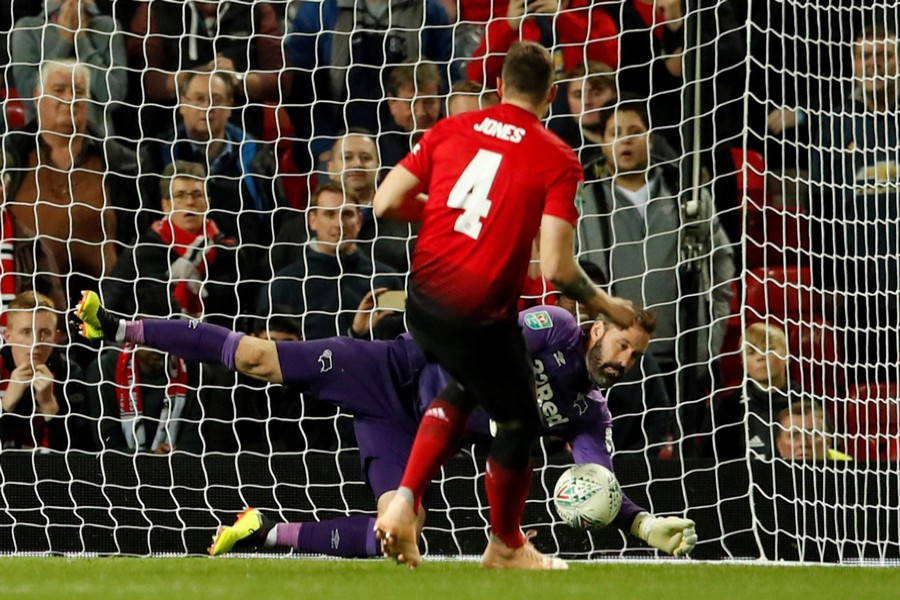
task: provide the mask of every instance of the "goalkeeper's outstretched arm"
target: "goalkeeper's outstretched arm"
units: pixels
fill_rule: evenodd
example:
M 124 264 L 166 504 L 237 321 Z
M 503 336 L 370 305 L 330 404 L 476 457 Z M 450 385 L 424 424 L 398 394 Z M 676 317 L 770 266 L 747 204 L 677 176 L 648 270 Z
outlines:
M 676 557 L 688 556 L 698 541 L 694 520 L 673 517 L 656 517 L 623 494 L 622 505 L 613 524 L 623 531 L 628 531 L 651 546 Z M 615 473 L 611 454 L 612 446 L 607 444 L 607 438 L 612 436 L 608 425 L 597 424 L 569 440 L 572 448 L 573 457 L 576 464 L 593 463 L 600 464 Z
M 676 517 L 657 517 L 645 512 L 638 514 L 632 522 L 631 533 L 651 546 L 676 557 L 683 557 L 688 555 L 694 548 L 698 540 L 693 520 Z

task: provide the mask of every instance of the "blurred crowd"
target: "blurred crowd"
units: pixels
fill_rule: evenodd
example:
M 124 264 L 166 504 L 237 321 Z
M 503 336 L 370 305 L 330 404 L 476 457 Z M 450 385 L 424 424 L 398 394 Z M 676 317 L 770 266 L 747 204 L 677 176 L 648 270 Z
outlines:
M 78 339 L 66 318 L 85 288 L 99 290 L 107 308 L 125 317 L 193 317 L 275 340 L 308 340 L 340 335 L 387 340 L 405 331 L 402 312 L 375 310 L 377 294 L 404 289 L 417 225 L 373 218 L 371 201 L 380 180 L 439 119 L 497 104 L 496 80 L 506 51 L 517 38 L 538 41 L 553 51 L 560 89 L 546 124 L 575 150 L 586 170 L 577 243 L 582 264 L 598 284 L 657 313 L 657 333 L 640 365 L 608 392 L 617 451 L 664 458 L 677 455 L 728 458 L 897 458 L 897 425 L 866 417 L 871 403 L 896 397 L 900 259 L 898 232 L 897 14 L 873 9 L 827 11 L 820 21 L 749 5 L 747 1 L 685 3 L 681 0 L 401 0 L 201 1 L 7 0 L 0 8 L 4 60 L 0 294 L 5 343 L 0 349 L 1 447 L 164 452 L 293 452 L 353 447 L 348 419 L 289 386 L 264 385 L 219 367 L 189 363 L 142 347 L 93 347 Z M 520 306 L 561 303 L 578 313 L 534 272 Z

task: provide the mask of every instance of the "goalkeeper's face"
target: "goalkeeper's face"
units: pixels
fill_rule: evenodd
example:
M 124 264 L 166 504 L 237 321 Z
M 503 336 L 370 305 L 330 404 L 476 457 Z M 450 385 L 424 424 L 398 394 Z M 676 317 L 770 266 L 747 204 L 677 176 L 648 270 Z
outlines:
M 589 345 L 586 358 L 586 363 L 589 377 L 594 384 L 602 388 L 608 388 L 620 380 L 624 375 L 646 351 L 651 337 L 641 326 L 636 324 L 628 329 L 622 329 L 598 319 L 591 328 L 589 338 Z
M 24 364 L 41 365 L 46 363 L 59 336 L 57 315 L 49 310 L 9 310 L 7 314 L 7 331 L 6 338 L 11 347 L 13 358 L 17 367 Z

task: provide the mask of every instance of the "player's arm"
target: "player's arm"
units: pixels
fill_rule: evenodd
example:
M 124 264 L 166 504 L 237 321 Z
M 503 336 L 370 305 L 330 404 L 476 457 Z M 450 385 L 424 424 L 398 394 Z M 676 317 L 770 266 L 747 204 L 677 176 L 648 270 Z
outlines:
M 618 325 L 626 329 L 633 323 L 634 312 L 630 302 L 610 296 L 596 286 L 583 271 L 574 256 L 574 227 L 568 222 L 556 216 L 546 214 L 542 217 L 540 239 L 540 263 L 543 276 L 562 293 L 575 301 L 587 306 L 592 317 L 602 312 Z
M 427 197 L 423 193 L 422 184 L 418 178 L 403 166 L 399 165 L 393 168 L 378 188 L 373 200 L 374 215 L 378 218 L 386 217 L 401 221 L 411 222 L 420 221 Z
M 656 517 L 634 502 L 623 493 L 622 505 L 618 514 L 612 523 L 620 529 L 629 532 L 649 545 L 668 554 L 678 557 L 687 556 L 694 548 L 698 540 L 694 520 L 675 517 Z M 594 463 L 602 465 L 614 473 L 614 469 L 611 454 L 611 428 L 598 426 L 579 434 L 570 440 L 574 462 L 578 464 Z

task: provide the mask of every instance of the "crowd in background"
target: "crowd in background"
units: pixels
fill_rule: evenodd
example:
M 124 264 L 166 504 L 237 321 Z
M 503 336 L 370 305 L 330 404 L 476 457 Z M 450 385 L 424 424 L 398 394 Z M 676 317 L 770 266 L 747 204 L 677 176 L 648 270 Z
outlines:
M 288 387 L 266 386 L 216 367 L 192 364 L 141 347 L 90 347 L 68 329 L 66 316 L 84 289 L 98 289 L 107 308 L 124 316 L 194 317 L 281 341 L 336 336 L 389 339 L 404 331 L 403 313 L 373 310 L 376 290 L 403 290 L 417 225 L 373 218 L 371 201 L 378 182 L 440 118 L 497 104 L 495 83 L 506 50 L 517 38 L 538 41 L 553 50 L 561 89 L 546 124 L 578 153 L 586 172 L 577 247 L 585 269 L 599 284 L 656 312 L 658 332 L 641 364 L 608 393 L 617 450 L 665 457 L 677 453 L 728 458 L 796 456 L 782 440 L 795 429 L 835 446 L 831 427 L 847 430 L 835 402 L 853 385 L 897 382 L 898 187 L 897 63 L 897 14 L 834 10 L 819 31 L 788 15 L 748 13 L 747 2 L 683 4 L 682 0 L 487 0 L 155 1 L 62 0 L 2 2 L 5 36 L 2 238 L 0 242 L 0 297 L 7 344 L 0 350 L 2 447 L 167 452 L 297 451 L 352 446 L 352 432 L 332 410 Z M 740 302 L 748 266 L 804 269 L 807 287 L 819 291 L 813 322 L 845 332 L 837 349 L 855 368 L 828 390 L 820 389 L 795 365 L 792 320 L 777 314 L 740 318 Z M 809 217 L 811 247 L 796 260 L 749 265 L 745 255 L 747 162 L 758 154 L 769 177 L 762 201 Z M 521 308 L 561 300 L 537 274 L 527 281 Z M 822 39 L 785 52 L 791 31 Z

